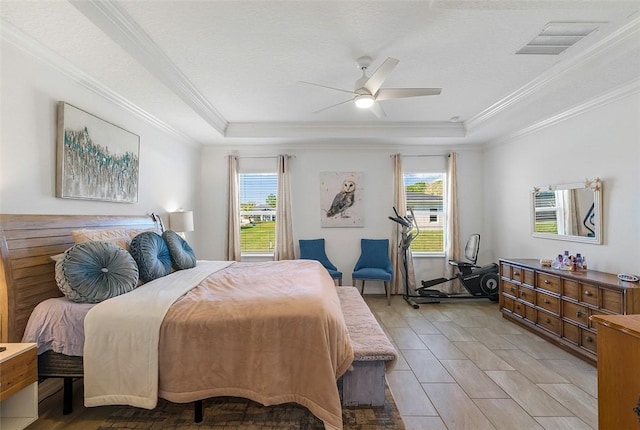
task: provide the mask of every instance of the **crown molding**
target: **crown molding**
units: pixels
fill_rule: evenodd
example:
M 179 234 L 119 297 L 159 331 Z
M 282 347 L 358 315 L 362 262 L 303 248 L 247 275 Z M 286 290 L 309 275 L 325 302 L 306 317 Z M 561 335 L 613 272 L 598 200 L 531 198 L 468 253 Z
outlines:
M 565 77 L 574 70 L 584 66 L 620 43 L 632 37 L 637 37 L 640 30 L 640 15 L 598 42 L 588 47 L 583 51 L 575 56 L 565 61 L 559 63 L 536 78 L 487 108 L 465 121 L 465 125 L 469 131 L 475 128 L 498 114 L 512 105 L 523 100 L 530 95 L 556 80 Z
M 328 141 L 318 140 L 314 141 L 306 141 L 302 145 L 298 142 L 288 143 L 279 143 L 267 146 L 259 144 L 236 145 L 228 142 L 214 145 L 205 145 L 202 149 L 203 154 L 212 153 L 216 154 L 225 153 L 248 157 L 253 156 L 273 156 L 279 153 L 286 153 L 292 155 L 298 155 L 310 152 L 321 151 L 331 151 L 336 152 L 353 151 L 360 152 L 364 150 L 387 151 L 390 155 L 398 153 L 408 157 L 419 156 L 441 155 L 452 151 L 463 152 L 483 152 L 483 147 L 476 144 L 462 144 L 452 145 L 446 144 L 414 145 L 403 142 L 399 143 L 388 143 L 356 142 L 349 140 L 338 142 L 334 140 Z
M 178 96 L 221 135 L 224 136 L 228 123 L 199 90 L 189 80 L 186 76 L 133 19 L 128 15 L 124 9 L 115 2 L 111 2 L 91 0 L 70 0 L 71 4 L 75 7 L 109 37 L 131 55 L 132 57 Z
M 71 80 L 124 110 L 129 112 L 169 135 L 179 138 L 194 146 L 201 146 L 201 143 L 174 128 L 156 117 L 150 114 L 114 91 L 80 69 L 67 60 L 24 33 L 11 24 L 3 20 L 0 29 L 0 37 L 7 42 L 48 65 Z
M 485 145 L 489 147 L 499 146 L 512 140 L 541 130 L 582 114 L 591 110 L 599 108 L 605 105 L 622 99 L 636 93 L 640 92 L 640 78 L 616 88 L 601 95 L 593 98 L 564 111 L 512 133 L 503 136 Z
M 379 138 L 460 137 L 466 137 L 466 129 L 462 123 L 439 122 L 309 122 L 275 122 L 271 123 L 259 122 L 237 122 L 228 124 L 225 137 L 232 138 L 271 138 L 275 137 L 284 138 Z

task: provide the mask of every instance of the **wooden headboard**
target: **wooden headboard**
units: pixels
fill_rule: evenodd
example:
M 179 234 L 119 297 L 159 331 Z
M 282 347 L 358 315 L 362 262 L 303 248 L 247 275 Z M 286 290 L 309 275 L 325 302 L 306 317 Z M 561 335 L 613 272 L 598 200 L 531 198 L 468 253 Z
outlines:
M 24 215 L 0 214 L 0 250 L 2 257 L 0 261 L 0 342 L 20 342 L 30 315 L 37 304 L 49 298 L 61 296 L 55 280 L 54 263 L 49 257 L 62 252 L 74 244 L 70 232 L 75 229 L 88 228 L 121 228 L 142 229 L 159 228 L 158 223 L 150 216 L 86 215 Z

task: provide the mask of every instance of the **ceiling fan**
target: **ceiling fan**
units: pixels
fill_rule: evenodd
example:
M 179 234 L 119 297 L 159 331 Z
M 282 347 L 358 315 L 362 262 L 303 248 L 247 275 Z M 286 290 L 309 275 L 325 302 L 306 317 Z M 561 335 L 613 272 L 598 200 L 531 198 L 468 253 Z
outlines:
M 354 95 L 350 99 L 318 110 L 312 113 L 318 113 L 337 106 L 353 101 L 357 107 L 364 109 L 368 108 L 371 112 L 379 118 L 384 118 L 386 114 L 378 102 L 383 100 L 422 96 L 437 95 L 441 94 L 441 88 L 381 88 L 381 86 L 399 62 L 399 60 L 389 57 L 383 63 L 369 78 L 365 73 L 372 62 L 372 58 L 368 56 L 362 56 L 355 61 L 357 66 L 362 72 L 362 77 L 356 81 L 354 90 L 352 91 L 304 81 L 299 81 L 299 83 L 321 87 L 348 93 Z

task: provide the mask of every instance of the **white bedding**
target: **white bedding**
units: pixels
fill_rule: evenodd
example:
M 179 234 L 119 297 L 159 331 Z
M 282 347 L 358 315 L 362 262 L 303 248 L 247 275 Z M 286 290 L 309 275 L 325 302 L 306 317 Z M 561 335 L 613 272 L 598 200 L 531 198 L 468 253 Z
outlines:
M 156 405 L 158 396 L 158 351 L 160 327 L 167 311 L 174 301 L 199 283 L 210 274 L 229 266 L 233 262 L 221 261 L 198 261 L 195 268 L 178 271 L 170 275 L 147 283 L 126 294 L 108 300 L 94 306 L 85 316 L 84 375 L 85 406 L 97 406 L 115 404 L 124 404 L 153 410 Z

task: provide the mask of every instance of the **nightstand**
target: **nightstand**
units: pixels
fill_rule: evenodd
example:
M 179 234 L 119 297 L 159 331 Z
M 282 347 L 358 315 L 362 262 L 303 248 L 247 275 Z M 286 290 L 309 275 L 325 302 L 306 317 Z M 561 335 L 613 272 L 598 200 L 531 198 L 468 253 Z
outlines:
M 37 352 L 36 343 L 0 343 L 0 347 L 6 347 L 5 351 L 0 352 L 0 429 L 5 430 L 21 430 L 37 420 L 38 416 Z

